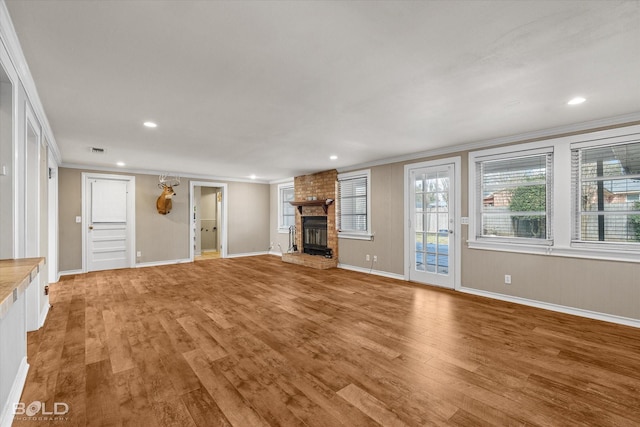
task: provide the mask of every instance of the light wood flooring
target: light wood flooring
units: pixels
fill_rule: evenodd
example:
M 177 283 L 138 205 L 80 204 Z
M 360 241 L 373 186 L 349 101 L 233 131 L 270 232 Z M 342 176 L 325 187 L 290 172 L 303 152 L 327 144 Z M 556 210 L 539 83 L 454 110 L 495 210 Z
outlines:
M 220 257 L 220 252 L 218 251 L 205 251 L 198 255 L 194 256 L 194 261 L 198 261 L 214 259 L 219 259 Z
M 56 401 L 69 404 L 70 411 L 60 420 L 38 421 L 16 418 L 15 426 L 59 425 L 204 426 L 404 426 L 481 425 L 596 426 L 638 426 L 640 422 L 640 329 L 601 322 L 340 269 L 321 271 L 282 262 L 275 256 L 259 256 L 76 275 L 51 286 L 52 309 L 42 330 L 28 335 L 30 369 L 21 402 L 44 401 L 48 411 Z

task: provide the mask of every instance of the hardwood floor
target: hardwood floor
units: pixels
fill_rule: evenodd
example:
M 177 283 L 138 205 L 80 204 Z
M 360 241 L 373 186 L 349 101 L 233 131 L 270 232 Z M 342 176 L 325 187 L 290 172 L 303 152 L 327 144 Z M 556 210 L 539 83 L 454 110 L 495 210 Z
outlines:
M 611 324 L 339 269 L 320 271 L 282 262 L 274 256 L 248 258 L 220 259 L 187 264 L 100 272 L 74 276 L 51 286 L 52 309 L 42 330 L 28 335 L 30 369 L 21 402 L 43 401 L 48 412 L 59 402 L 69 404 L 69 413 L 37 420 L 17 415 L 15 425 L 241 426 L 436 426 L 443 425 L 636 426 L 640 424 L 640 329 Z

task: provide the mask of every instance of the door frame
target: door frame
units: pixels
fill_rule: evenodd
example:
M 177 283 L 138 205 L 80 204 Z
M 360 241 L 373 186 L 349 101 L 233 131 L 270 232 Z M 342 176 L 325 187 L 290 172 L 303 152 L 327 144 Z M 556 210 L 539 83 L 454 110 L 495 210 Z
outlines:
M 220 213 L 221 217 L 221 224 L 217 224 L 220 234 L 218 237 L 221 248 L 220 258 L 227 258 L 228 230 L 228 184 L 224 183 L 205 181 L 194 181 L 190 181 L 189 202 L 189 216 L 188 220 L 189 228 L 189 258 L 192 263 L 195 257 L 194 243 L 195 235 L 193 224 L 193 216 L 195 201 L 195 196 L 194 191 L 197 186 L 201 187 L 220 188 L 222 195 L 222 201 L 221 202 L 222 208 Z
M 454 221 L 454 231 L 453 240 L 456 246 L 453 261 L 455 267 L 449 270 L 453 273 L 453 289 L 458 291 L 461 287 L 461 251 L 462 247 L 461 230 L 461 204 L 462 200 L 461 189 L 462 173 L 461 166 L 462 162 L 460 156 L 446 158 L 409 164 L 404 165 L 404 234 L 404 279 L 410 281 L 410 269 L 412 268 L 411 249 L 411 240 L 409 223 L 414 219 L 411 216 L 412 208 L 410 205 L 410 188 L 412 184 L 410 181 L 411 170 L 438 166 L 453 165 L 453 175 L 454 185 L 449 188 L 453 191 L 454 209 L 452 213 Z
M 136 216 L 135 207 L 135 177 L 130 175 L 106 174 L 86 172 L 82 172 L 82 190 L 82 218 L 81 222 L 82 232 L 82 273 L 88 272 L 88 256 L 87 252 L 89 246 L 87 242 L 88 237 L 89 207 L 90 203 L 87 199 L 88 180 L 93 179 L 107 179 L 123 181 L 127 181 L 129 185 L 127 196 L 127 239 L 129 243 L 129 268 L 134 268 L 136 265 L 136 243 L 135 239 L 136 233 L 135 220 Z

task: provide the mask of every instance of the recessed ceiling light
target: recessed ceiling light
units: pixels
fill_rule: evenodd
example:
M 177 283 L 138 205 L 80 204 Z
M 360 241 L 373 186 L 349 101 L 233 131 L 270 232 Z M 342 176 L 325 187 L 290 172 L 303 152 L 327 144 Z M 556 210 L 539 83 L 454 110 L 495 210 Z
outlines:
M 330 160 L 337 160 L 338 158 L 338 156 L 336 155 L 332 155 L 328 158 L 330 158 Z
M 157 124 L 153 122 L 149 121 L 147 121 L 142 124 L 146 127 L 152 128 L 156 128 L 157 126 Z
M 256 179 L 256 175 L 252 174 L 251 176 L 250 174 L 250 179 L 255 180 Z
M 121 167 L 125 166 L 125 163 L 121 161 L 120 161 L 116 163 L 118 167 L 119 166 Z
M 566 103 L 569 105 L 577 105 L 582 103 L 586 101 L 586 99 L 582 97 L 575 97 L 573 98 Z

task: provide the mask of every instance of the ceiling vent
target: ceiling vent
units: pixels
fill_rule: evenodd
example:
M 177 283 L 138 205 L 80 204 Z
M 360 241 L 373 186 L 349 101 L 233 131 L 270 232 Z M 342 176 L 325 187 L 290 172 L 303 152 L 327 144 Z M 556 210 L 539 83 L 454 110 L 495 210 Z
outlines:
M 105 149 L 101 148 L 93 147 L 91 147 L 91 152 L 97 154 L 103 154 L 105 153 Z

